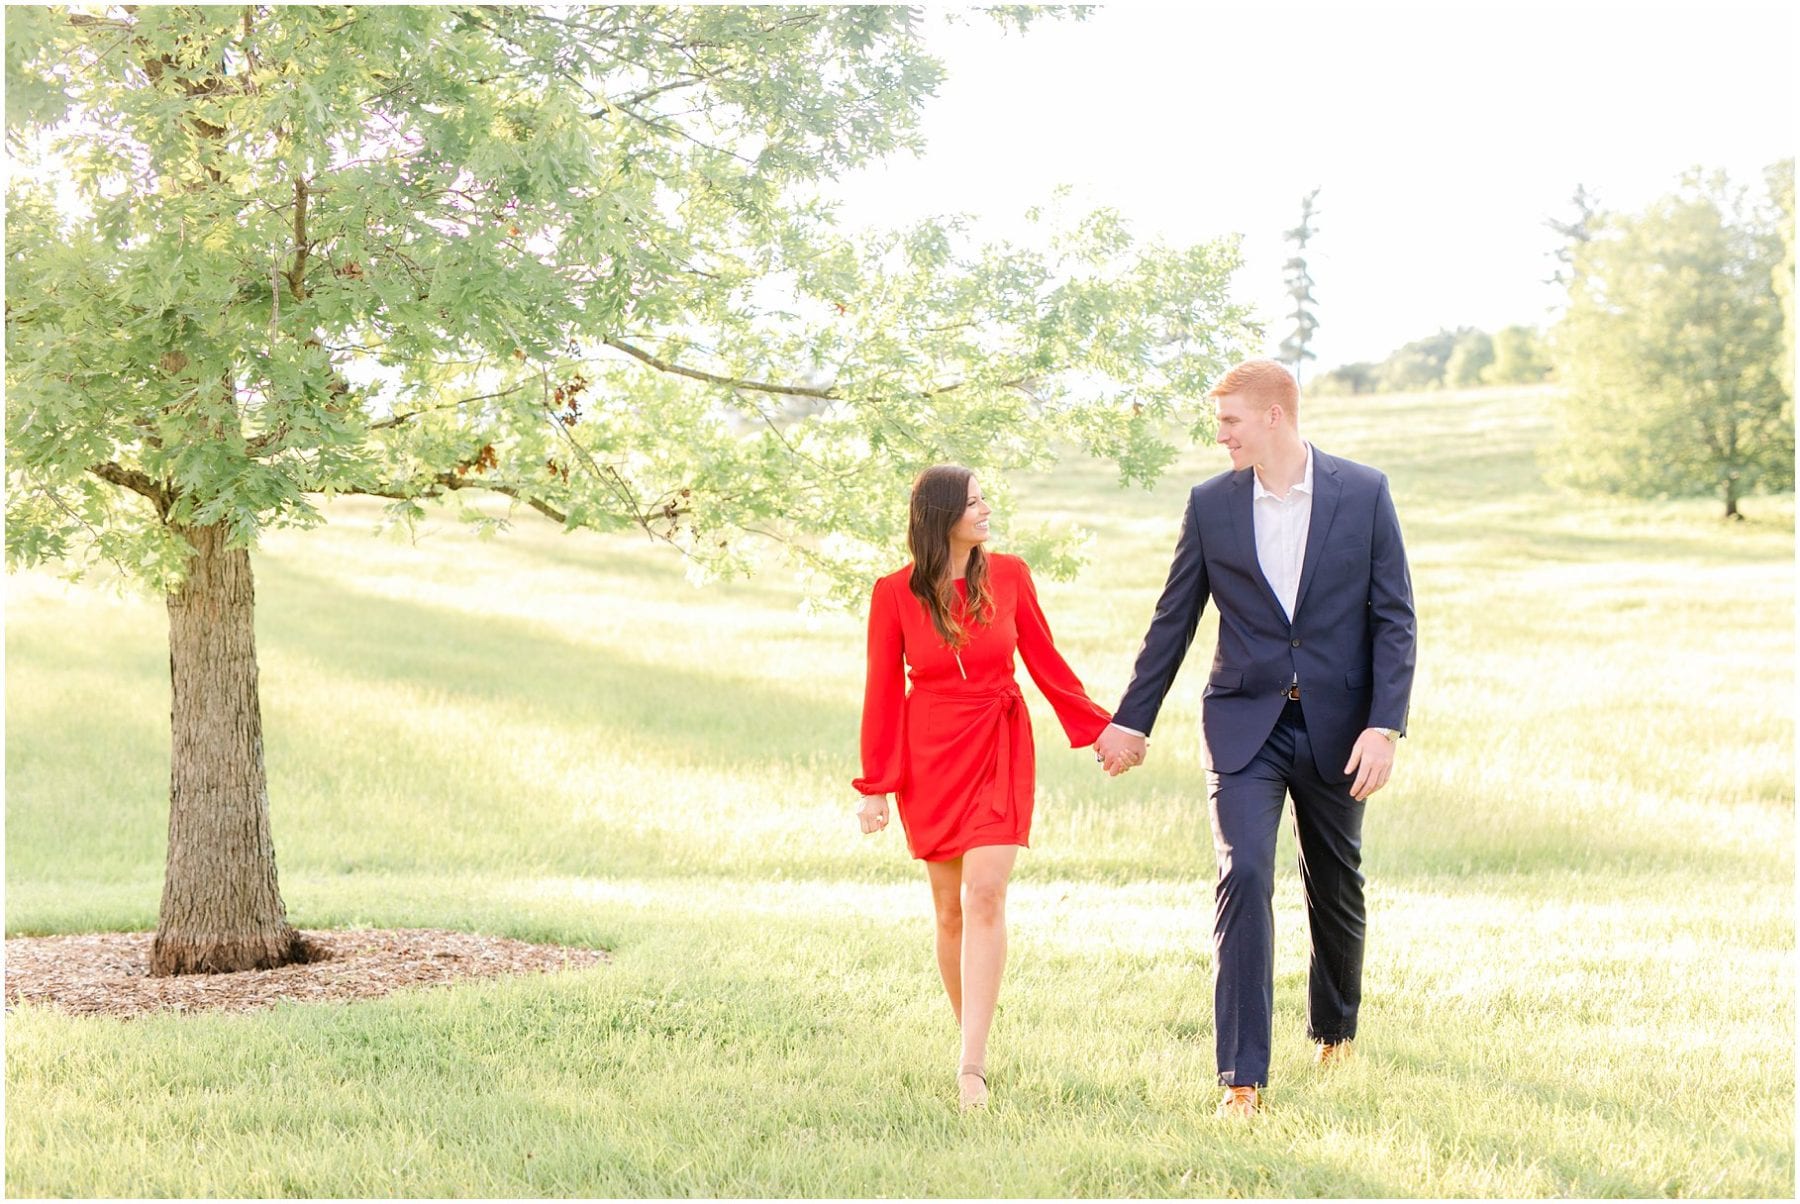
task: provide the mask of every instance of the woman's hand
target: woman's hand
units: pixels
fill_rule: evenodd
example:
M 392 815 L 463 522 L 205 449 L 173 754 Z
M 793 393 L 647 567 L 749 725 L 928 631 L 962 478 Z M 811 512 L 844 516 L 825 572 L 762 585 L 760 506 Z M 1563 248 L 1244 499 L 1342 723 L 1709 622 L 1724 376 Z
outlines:
M 1097 761 L 1102 762 L 1105 772 L 1110 776 L 1116 777 L 1143 762 L 1147 754 L 1147 737 L 1128 732 L 1116 725 L 1109 725 L 1093 745 Z
M 863 834 L 872 834 L 885 828 L 888 823 L 888 799 L 886 794 L 865 796 L 857 811 Z

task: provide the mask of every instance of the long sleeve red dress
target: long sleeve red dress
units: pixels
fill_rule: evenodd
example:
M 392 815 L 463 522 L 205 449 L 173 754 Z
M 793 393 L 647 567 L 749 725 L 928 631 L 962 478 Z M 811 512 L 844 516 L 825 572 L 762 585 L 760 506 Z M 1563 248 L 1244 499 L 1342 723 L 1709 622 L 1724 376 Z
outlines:
M 912 856 L 929 861 L 951 860 L 980 845 L 1028 845 L 1035 783 L 1035 747 L 1022 692 L 1014 677 L 1015 648 L 1056 713 L 1073 748 L 1091 746 L 1110 721 L 1110 713 L 1093 702 L 1055 646 L 1025 562 L 1015 556 L 987 554 L 994 611 L 990 624 L 975 624 L 966 617 L 966 582 L 957 581 L 957 616 L 969 637 L 959 652 L 949 648 L 934 627 L 923 603 L 909 591 L 910 565 L 878 580 L 873 591 L 868 638 L 868 669 L 861 729 L 862 775 L 852 783 L 862 795 L 894 794 Z

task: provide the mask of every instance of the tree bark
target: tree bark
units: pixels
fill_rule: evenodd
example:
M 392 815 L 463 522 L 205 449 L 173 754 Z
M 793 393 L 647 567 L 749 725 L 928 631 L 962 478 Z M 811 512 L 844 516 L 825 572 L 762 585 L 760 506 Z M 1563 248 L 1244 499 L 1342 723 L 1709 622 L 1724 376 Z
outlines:
M 227 548 L 225 524 L 176 528 L 194 549 L 185 585 L 169 596 L 172 754 L 169 830 L 165 881 L 150 967 L 151 976 L 266 969 L 307 959 L 305 944 L 288 922 L 279 890 L 269 820 L 254 634 L 254 590 L 248 550 Z
M 1737 478 L 1735 474 L 1728 474 L 1725 481 L 1725 518 L 1737 520 L 1743 519 L 1738 507 Z

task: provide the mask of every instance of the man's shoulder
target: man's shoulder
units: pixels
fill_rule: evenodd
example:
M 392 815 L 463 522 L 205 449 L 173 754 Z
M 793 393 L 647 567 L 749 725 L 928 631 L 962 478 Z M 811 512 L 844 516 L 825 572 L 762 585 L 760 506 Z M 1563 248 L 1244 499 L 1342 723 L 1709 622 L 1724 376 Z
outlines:
M 1197 501 L 1219 496 L 1247 478 L 1246 474 L 1253 472 L 1253 469 L 1233 470 L 1228 469 L 1193 486 L 1190 491 L 1190 497 Z
M 1314 446 L 1313 451 L 1316 472 L 1322 470 L 1332 473 L 1345 485 L 1376 487 L 1386 480 L 1385 473 L 1371 466 L 1339 456 L 1331 455 Z

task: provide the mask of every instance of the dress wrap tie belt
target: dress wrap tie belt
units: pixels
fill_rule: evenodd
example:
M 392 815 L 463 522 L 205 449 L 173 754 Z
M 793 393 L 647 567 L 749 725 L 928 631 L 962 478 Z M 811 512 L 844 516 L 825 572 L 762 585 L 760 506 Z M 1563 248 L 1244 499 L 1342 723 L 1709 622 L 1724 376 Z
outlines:
M 1021 689 L 1015 682 L 996 689 L 982 692 L 939 690 L 915 686 L 915 691 L 928 694 L 933 711 L 947 712 L 950 723 L 963 730 L 982 733 L 988 742 L 982 749 L 986 772 L 977 794 L 978 802 L 998 816 L 1006 816 L 1014 785 L 1013 766 L 1016 750 L 1033 748 L 1029 717 Z

